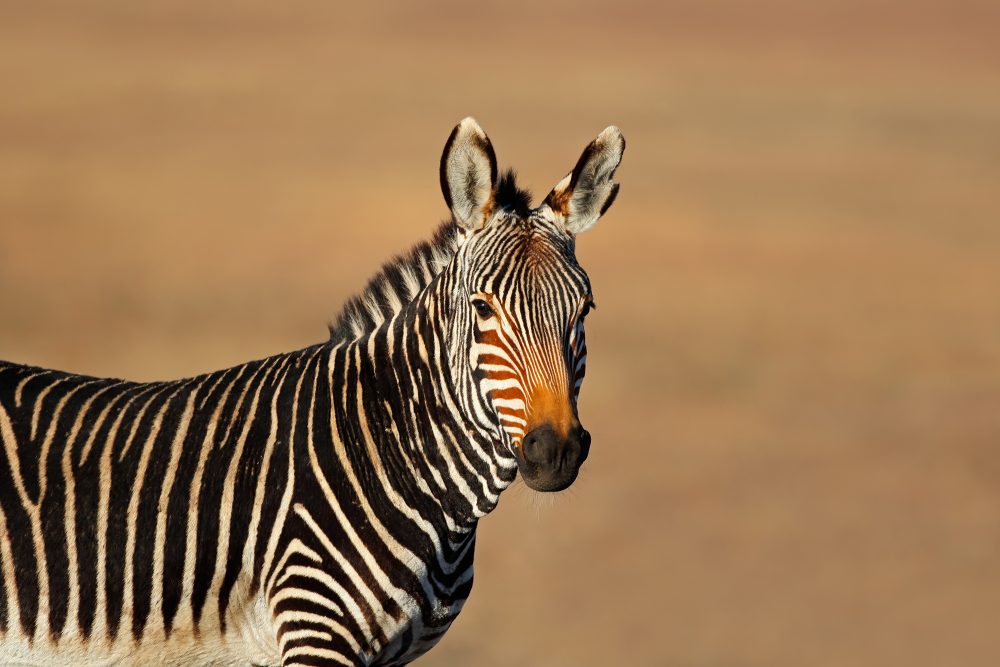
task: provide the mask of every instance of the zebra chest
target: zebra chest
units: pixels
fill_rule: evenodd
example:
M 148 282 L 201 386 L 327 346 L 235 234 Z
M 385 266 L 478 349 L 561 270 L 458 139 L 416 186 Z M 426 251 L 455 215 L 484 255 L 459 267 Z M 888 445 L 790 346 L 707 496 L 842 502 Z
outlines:
M 382 647 L 373 646 L 372 665 L 387 666 L 404 665 L 421 656 L 438 643 L 456 618 L 466 602 L 472 581 L 471 562 L 467 570 L 456 573 L 444 587 L 438 580 L 431 587 L 429 579 L 425 579 L 424 593 L 413 598 L 412 605 L 404 609 L 403 616 L 391 625 L 396 629 L 390 634 L 389 641 Z

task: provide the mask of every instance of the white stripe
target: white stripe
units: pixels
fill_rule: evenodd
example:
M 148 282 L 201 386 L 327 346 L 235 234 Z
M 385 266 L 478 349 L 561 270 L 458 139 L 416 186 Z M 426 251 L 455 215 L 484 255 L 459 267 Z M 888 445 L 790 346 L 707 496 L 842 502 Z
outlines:
M 5 409 L 0 404 L 0 439 L 2 439 L 16 490 L 22 506 L 29 518 L 33 545 L 38 587 L 38 610 L 34 637 L 45 637 L 49 630 L 49 620 L 48 616 L 49 604 L 48 576 L 46 559 L 39 507 L 40 503 L 36 504 L 29 499 L 20 470 L 20 462 L 17 445 L 9 416 Z M 35 407 L 36 413 L 39 407 L 36 403 Z
M 194 410 L 194 405 L 199 389 L 197 386 L 190 394 L 170 448 L 170 458 L 167 465 L 165 476 L 158 501 L 153 552 L 153 565 L 150 619 L 156 617 L 164 621 L 162 614 L 162 605 L 158 604 L 163 595 L 163 569 L 165 565 L 166 553 L 165 545 L 169 498 L 173 485 L 183 444 L 184 445 Z M 176 549 L 177 544 L 170 547 Z

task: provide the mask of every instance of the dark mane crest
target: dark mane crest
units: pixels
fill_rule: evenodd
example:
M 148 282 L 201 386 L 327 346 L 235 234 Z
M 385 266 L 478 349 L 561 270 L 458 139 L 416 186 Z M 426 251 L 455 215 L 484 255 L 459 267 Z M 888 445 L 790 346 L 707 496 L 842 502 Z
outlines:
M 334 321 L 329 325 L 330 339 L 335 342 L 355 340 L 375 329 L 402 309 L 448 265 L 458 248 L 458 229 L 453 220 L 439 226 L 431 240 L 419 243 L 406 253 L 398 255 L 383 265 L 358 294 L 350 298 Z M 531 193 L 518 187 L 514 170 L 508 169 L 499 178 L 495 192 L 495 204 L 497 208 L 507 210 L 523 217 L 529 215 L 531 200 Z
M 334 321 L 329 325 L 330 339 L 335 342 L 354 340 L 375 329 L 398 312 L 407 304 L 446 267 L 458 249 L 458 232 L 454 223 L 449 221 L 439 226 L 431 240 L 420 242 L 404 254 L 398 255 L 384 265 L 369 281 L 363 290 L 348 301 Z
M 497 208 L 510 210 L 520 216 L 526 216 L 530 210 L 532 196 L 530 192 L 519 187 L 516 182 L 516 172 L 512 169 L 507 169 L 501 175 L 496 186 L 495 201 Z

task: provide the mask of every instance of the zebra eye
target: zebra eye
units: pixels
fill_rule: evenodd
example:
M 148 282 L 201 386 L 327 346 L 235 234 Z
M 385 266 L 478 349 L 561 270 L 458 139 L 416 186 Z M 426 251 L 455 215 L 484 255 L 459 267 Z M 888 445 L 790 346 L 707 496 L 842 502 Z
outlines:
M 494 311 L 488 303 L 481 299 L 473 299 L 472 304 L 479 316 L 484 319 L 488 318 L 494 315 Z
M 596 304 L 591 301 L 585 302 L 585 304 L 583 309 L 581 313 L 581 319 L 585 318 L 592 310 L 596 308 Z

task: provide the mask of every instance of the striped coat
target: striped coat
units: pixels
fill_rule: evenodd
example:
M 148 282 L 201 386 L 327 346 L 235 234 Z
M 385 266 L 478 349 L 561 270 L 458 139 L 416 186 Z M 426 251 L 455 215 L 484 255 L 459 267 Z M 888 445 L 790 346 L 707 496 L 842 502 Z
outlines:
M 403 665 L 435 645 L 454 619 L 471 591 L 475 528 L 519 471 L 532 488 L 555 491 L 572 483 L 590 445 L 575 412 L 586 359 L 582 322 L 592 303 L 589 282 L 573 257 L 573 239 L 606 210 L 617 188 L 611 181 L 625 143 L 612 127 L 588 147 L 577 166 L 535 210 L 509 176 L 499 180 L 492 148 L 479 126 L 468 118 L 453 131 L 442 159 L 442 185 L 453 216 L 434 238 L 388 264 L 344 310 L 326 343 L 194 378 L 170 382 L 140 383 L 93 378 L 0 362 L 0 664 L 263 664 Z

